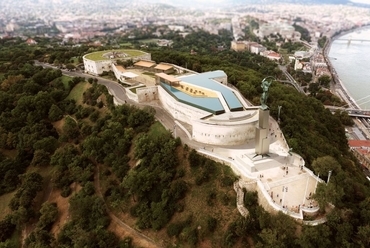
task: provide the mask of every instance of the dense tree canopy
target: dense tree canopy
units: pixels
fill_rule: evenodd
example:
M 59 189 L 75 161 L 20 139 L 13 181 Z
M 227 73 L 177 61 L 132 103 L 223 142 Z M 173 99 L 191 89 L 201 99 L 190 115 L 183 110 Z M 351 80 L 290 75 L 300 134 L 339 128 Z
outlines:
M 327 181 L 329 169 L 332 173 L 329 184 L 320 184 L 314 197 L 323 208 L 328 203 L 335 204 L 335 210 L 328 214 L 328 223 L 314 227 L 303 226 L 300 236 L 296 231 L 296 223 L 284 214 L 271 215 L 257 204 L 257 196 L 252 192 L 247 192 L 244 202 L 250 213 L 246 218 L 232 216 L 224 226 L 220 224 L 223 219 L 211 213 L 205 213 L 203 220 L 197 220 L 190 212 L 186 218 L 173 220 L 175 216 L 185 209 L 185 201 L 194 186 L 207 188 L 202 198 L 210 206 L 220 204 L 226 206 L 233 201 L 228 194 L 219 194 L 215 188 L 231 188 L 235 178 L 217 168 L 221 165 L 183 147 L 178 139 L 173 139 L 169 132 L 154 136 L 150 131 L 155 120 L 153 108 L 140 109 L 131 105 L 114 106 L 112 97 L 105 88 L 90 80 L 89 88 L 82 94 L 79 102 L 67 96 L 74 87 L 86 79 L 82 78 L 64 79 L 61 70 L 47 69 L 34 65 L 35 58 L 62 66 L 73 63 L 73 59 L 79 59 L 88 50 L 86 46 L 77 47 L 31 48 L 16 42 L 8 43 L 1 41 L 0 54 L 0 161 L 0 194 L 15 193 L 9 205 L 11 213 L 0 222 L 0 245 L 8 245 L 13 233 L 34 222 L 34 229 L 26 241 L 29 247 L 49 247 L 54 244 L 65 247 L 131 247 L 130 239 L 120 242 L 115 235 L 106 230 L 110 222 L 106 205 L 125 211 L 135 218 L 137 228 L 159 230 L 165 228 L 169 237 L 194 246 L 202 239 L 210 238 L 215 233 L 224 233 L 222 246 L 229 247 L 247 243 L 246 237 L 251 237 L 257 247 L 326 247 L 332 244 L 339 247 L 368 246 L 370 233 L 368 211 L 370 199 L 369 186 L 356 161 L 349 151 L 343 125 L 350 122 L 345 114 L 339 112 L 334 115 L 315 98 L 297 92 L 288 86 L 275 82 L 271 85 L 268 105 L 272 116 L 276 118 L 279 106 L 282 106 L 280 116 L 282 130 L 290 147 L 305 159 L 306 165 Z M 177 34 L 172 34 L 177 46 L 172 49 L 153 48 L 149 51 L 155 61 L 173 63 L 199 72 L 213 70 L 224 70 L 228 76 L 229 85 L 237 88 L 251 102 L 258 105 L 261 92 L 261 80 L 267 76 L 285 79 L 275 63 L 261 56 L 245 52 L 239 53 L 221 48 L 229 46 L 230 34 L 223 30 L 218 37 L 202 31 L 182 38 Z M 47 179 L 32 170 L 41 170 L 45 168 L 51 169 L 52 186 L 61 190 L 62 197 L 70 197 L 71 221 L 64 225 L 56 238 L 50 234 L 50 228 L 56 220 L 59 208 L 53 204 L 35 204 L 37 194 Z M 97 168 L 104 168 L 99 175 L 109 178 L 100 197 L 95 190 Z M 79 192 L 72 192 L 72 182 L 82 188 Z M 328 96 L 318 90 L 315 96 L 323 99 Z M 184 175 L 191 173 L 192 179 L 185 180 Z M 190 54 L 191 48 L 198 53 Z M 311 81 L 302 74 L 302 79 Z

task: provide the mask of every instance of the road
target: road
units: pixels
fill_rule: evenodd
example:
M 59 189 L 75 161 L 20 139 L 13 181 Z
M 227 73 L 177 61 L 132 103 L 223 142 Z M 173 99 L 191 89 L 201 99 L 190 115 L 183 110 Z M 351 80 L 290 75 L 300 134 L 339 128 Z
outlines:
M 305 93 L 303 90 L 295 80 L 287 71 L 285 66 L 283 66 L 279 65 L 279 68 L 284 74 L 287 78 L 289 82 L 298 92 Z
M 69 76 L 70 77 L 74 77 L 95 78 L 99 81 L 97 83 L 101 84 L 106 86 L 110 94 L 112 94 L 118 104 L 123 104 L 127 102 L 129 100 L 125 92 L 125 88 L 120 84 L 115 81 L 96 76 L 95 76 L 78 71 L 70 71 L 63 69 L 61 69 L 63 75 Z M 35 61 L 35 65 L 41 66 L 45 68 L 52 68 L 57 70 L 58 68 L 55 66 L 50 64 L 42 63 L 38 61 Z

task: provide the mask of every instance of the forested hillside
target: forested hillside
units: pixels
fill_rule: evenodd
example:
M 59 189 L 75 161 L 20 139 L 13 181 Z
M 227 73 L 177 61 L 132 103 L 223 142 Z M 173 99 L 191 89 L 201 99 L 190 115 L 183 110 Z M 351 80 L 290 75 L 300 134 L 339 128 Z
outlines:
M 253 192 L 246 192 L 244 202 L 250 213 L 248 217 L 242 217 L 236 209 L 236 196 L 232 185 L 236 178 L 228 167 L 201 156 L 178 139 L 174 139 L 155 119 L 155 111 L 151 108 L 139 108 L 130 105 L 114 106 L 113 101 L 106 88 L 89 78 L 70 78 L 62 75 L 61 70 L 47 69 L 34 65 L 34 59 L 60 64 L 77 64 L 81 57 L 89 48 L 84 46 L 78 48 L 41 45 L 37 47 L 26 46 L 21 40 L 0 40 L 0 183 L 0 247 L 20 247 L 23 242 L 26 247 L 141 247 L 140 239 L 133 235 L 128 235 L 112 216 L 133 227 L 151 238 L 158 246 L 169 247 L 176 245 L 184 247 L 338 247 L 367 247 L 370 243 L 369 209 L 370 205 L 369 183 L 349 151 L 342 124 L 338 115 L 333 115 L 317 100 L 299 93 L 290 87 L 276 82 L 271 86 L 268 101 L 272 114 L 276 119 L 278 106 L 282 106 L 281 127 L 290 146 L 305 158 L 306 165 L 326 180 L 328 170 L 333 170 L 330 185 L 320 185 L 315 196 L 324 211 L 328 201 L 336 206 L 327 215 L 327 223 L 314 227 L 303 226 L 283 214 L 271 215 L 257 204 L 257 195 Z M 240 89 L 243 95 L 257 105 L 261 93 L 260 82 L 266 76 L 282 77 L 275 64 L 257 55 L 227 51 L 217 51 L 196 55 L 169 49 L 156 49 L 151 51 L 153 60 L 177 64 L 199 71 L 224 70 L 228 75 L 229 83 Z

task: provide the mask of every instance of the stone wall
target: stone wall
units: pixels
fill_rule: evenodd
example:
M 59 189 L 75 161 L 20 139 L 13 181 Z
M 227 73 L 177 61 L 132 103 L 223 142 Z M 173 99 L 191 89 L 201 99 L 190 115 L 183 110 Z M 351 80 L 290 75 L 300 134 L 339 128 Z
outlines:
M 103 73 L 105 71 L 109 71 L 113 68 L 111 68 L 111 63 L 113 63 L 109 60 L 93 61 L 94 60 L 85 59 L 84 57 L 84 67 L 86 72 L 94 75 L 98 75 Z
M 144 54 L 139 56 L 133 57 L 132 58 L 133 62 L 136 62 L 142 60 L 146 60 L 151 61 L 151 55 L 150 53 L 146 53 Z
M 243 144 L 248 140 L 252 140 L 255 135 L 255 127 L 256 123 L 255 121 L 240 123 L 233 125 L 227 124 L 229 125 L 217 125 L 209 123 L 202 122 L 201 120 L 195 120 L 192 122 L 193 130 L 193 139 L 199 142 L 215 145 L 239 145 Z
M 145 102 L 149 102 L 154 100 L 158 100 L 158 88 L 157 86 L 153 86 L 151 87 L 145 87 L 137 88 L 136 91 L 137 96 L 139 104 L 140 103 Z

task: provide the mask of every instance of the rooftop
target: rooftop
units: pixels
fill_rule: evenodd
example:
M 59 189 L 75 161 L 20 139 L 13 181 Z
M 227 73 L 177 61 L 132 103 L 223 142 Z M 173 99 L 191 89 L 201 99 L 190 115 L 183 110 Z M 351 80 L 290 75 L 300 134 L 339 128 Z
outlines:
M 212 79 L 226 77 L 226 73 L 220 70 L 216 70 L 216 71 L 207 72 L 199 74 L 195 74 L 193 75 L 180 77 L 182 81 L 198 86 L 219 92 L 223 97 L 227 104 L 231 112 L 232 111 L 236 111 L 240 110 L 244 107 L 243 106 L 232 90 L 226 86 Z
M 168 81 L 169 82 L 178 82 L 181 81 L 177 78 L 167 74 L 163 73 L 156 73 L 155 75 Z
M 124 67 L 120 66 L 121 65 L 116 65 L 117 70 L 121 72 L 125 72 L 125 71 Z
M 215 97 L 195 97 L 186 93 L 183 92 L 167 84 L 160 82 L 161 86 L 170 94 L 174 97 L 180 102 L 187 104 L 194 107 L 199 108 L 211 113 L 216 114 L 224 113 L 225 111 L 219 99 Z
M 206 111 L 215 114 L 220 114 L 231 111 L 238 111 L 243 110 L 243 105 L 231 89 L 221 83 L 222 80 L 226 80 L 226 73 L 220 70 L 207 72 L 204 73 L 184 76 L 176 78 L 163 73 L 157 73 L 156 75 L 161 78 L 170 82 L 180 81 L 180 84 L 176 86 L 167 85 L 164 81 L 159 84 L 170 94 L 179 101 L 189 105 Z M 187 90 L 180 89 L 185 87 Z
M 90 53 L 85 55 L 84 58 L 95 61 L 105 60 L 114 59 L 122 59 L 139 56 L 146 54 L 147 53 L 138 50 L 126 49 L 123 49 L 119 50 L 114 50 L 110 51 L 108 50 Z
M 172 65 L 162 64 L 157 64 L 159 65 L 155 66 L 155 69 L 162 70 L 168 70 L 173 68 L 173 66 Z
M 350 147 L 366 147 L 370 148 L 370 141 L 368 140 L 349 140 L 348 142 Z
M 141 60 L 139 61 L 134 64 L 135 66 L 139 66 L 149 68 L 154 66 L 155 65 L 157 64 L 154 62 Z

